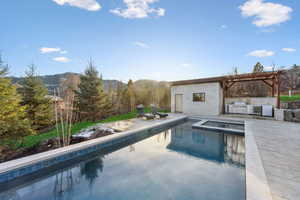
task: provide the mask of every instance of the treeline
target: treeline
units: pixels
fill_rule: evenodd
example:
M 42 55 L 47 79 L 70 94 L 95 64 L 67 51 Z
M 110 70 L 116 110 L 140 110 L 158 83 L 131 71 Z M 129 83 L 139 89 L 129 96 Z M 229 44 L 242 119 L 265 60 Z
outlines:
M 134 82 L 130 79 L 127 84 L 116 81 L 117 85 L 109 85 L 107 90 L 104 89 L 102 76 L 97 70 L 92 61 L 89 62 L 83 74 L 78 75 L 70 73 L 63 79 L 61 80 L 58 88 L 54 88 L 50 93 L 41 79 L 36 73 L 36 69 L 34 65 L 29 66 L 25 73 L 24 79 L 18 84 L 13 84 L 8 76 L 8 66 L 0 60 L 0 145 L 10 145 L 11 141 L 18 141 L 22 142 L 23 138 L 28 135 L 41 133 L 50 128 L 53 128 L 55 124 L 60 123 L 60 118 L 63 125 L 65 117 L 73 123 L 77 121 L 97 121 L 113 115 L 131 112 L 135 110 L 136 106 L 140 104 L 147 106 L 154 104 L 158 107 L 165 109 L 170 109 L 170 94 L 168 82 L 161 82 L 146 80 L 142 80 Z M 63 115 L 69 115 L 70 108 L 72 111 L 72 117 Z

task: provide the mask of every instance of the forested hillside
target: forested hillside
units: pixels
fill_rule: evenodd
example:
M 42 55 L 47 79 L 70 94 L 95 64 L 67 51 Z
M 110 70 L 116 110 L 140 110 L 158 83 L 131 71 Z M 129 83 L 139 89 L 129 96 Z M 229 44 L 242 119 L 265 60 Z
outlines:
M 39 76 L 39 77 L 43 82 L 48 89 L 49 93 L 52 94 L 54 89 L 59 87 L 61 82 L 71 75 L 72 76 L 78 76 L 78 78 L 80 74 L 78 73 L 74 73 L 68 72 L 66 73 L 50 75 Z M 108 91 L 109 87 L 111 87 L 114 89 L 116 89 L 117 85 L 119 82 L 122 84 L 122 82 L 121 82 L 117 80 L 103 80 L 103 83 L 105 91 Z M 10 77 L 10 78 L 14 84 L 17 83 L 21 85 L 24 80 L 24 77 Z

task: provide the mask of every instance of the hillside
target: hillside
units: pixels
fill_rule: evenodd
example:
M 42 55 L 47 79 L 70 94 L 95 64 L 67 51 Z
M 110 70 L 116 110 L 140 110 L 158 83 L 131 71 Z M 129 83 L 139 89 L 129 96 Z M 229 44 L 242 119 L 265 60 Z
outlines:
M 54 88 L 58 88 L 61 81 L 62 80 L 63 80 L 70 74 L 78 76 L 81 74 L 68 72 L 66 73 L 50 75 L 39 76 L 39 77 L 44 83 L 48 89 L 49 91 L 53 91 Z M 119 81 L 117 80 L 103 80 L 104 88 L 107 91 L 110 85 L 114 89 L 116 88 Z M 12 81 L 14 84 L 17 83 L 21 85 L 24 79 L 23 77 L 10 77 Z M 123 84 L 125 83 L 120 82 Z

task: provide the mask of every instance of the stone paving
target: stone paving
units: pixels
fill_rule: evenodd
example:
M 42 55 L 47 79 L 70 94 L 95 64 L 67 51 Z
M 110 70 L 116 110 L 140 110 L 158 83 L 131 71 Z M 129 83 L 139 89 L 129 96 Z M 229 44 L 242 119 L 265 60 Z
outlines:
M 267 120 L 246 120 L 247 129 L 254 137 L 266 176 L 269 185 L 273 200 L 300 200 L 300 124 Z

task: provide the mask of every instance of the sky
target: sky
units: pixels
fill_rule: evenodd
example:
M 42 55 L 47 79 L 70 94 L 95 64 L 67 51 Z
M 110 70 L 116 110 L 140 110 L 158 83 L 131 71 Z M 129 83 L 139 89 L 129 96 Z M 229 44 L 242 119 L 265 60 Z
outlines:
M 245 73 L 250 72 L 256 62 L 261 62 L 268 71 L 273 64 L 277 68 L 300 63 L 300 4 L 299 0 L 196 0 L 28 0 L 0 0 L 0 51 L 3 59 L 10 67 L 10 75 L 17 76 L 23 76 L 28 65 L 35 64 L 40 75 L 54 74 L 66 72 L 73 72 L 82 73 L 91 58 L 104 79 L 115 79 L 123 81 L 142 79 L 150 79 L 171 81 L 224 75 L 232 72 L 234 67 L 238 68 L 239 73 Z

